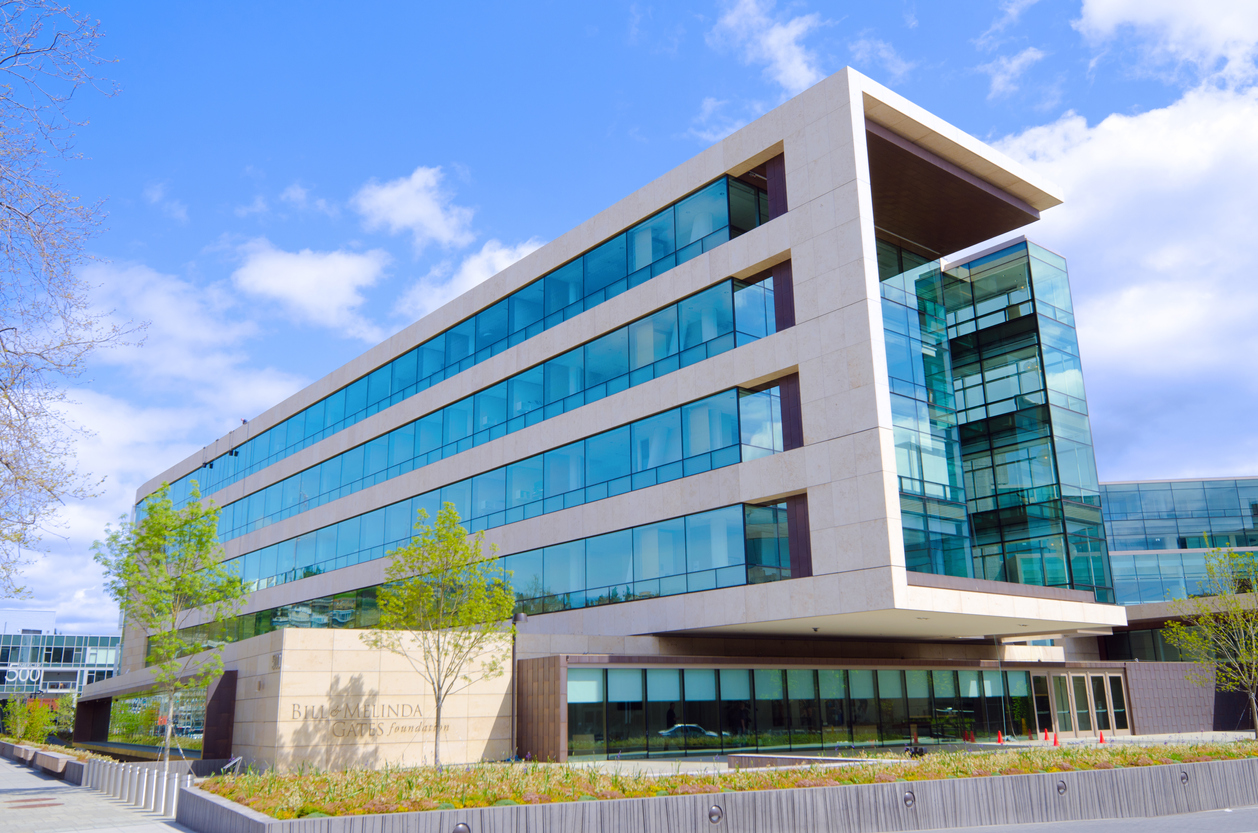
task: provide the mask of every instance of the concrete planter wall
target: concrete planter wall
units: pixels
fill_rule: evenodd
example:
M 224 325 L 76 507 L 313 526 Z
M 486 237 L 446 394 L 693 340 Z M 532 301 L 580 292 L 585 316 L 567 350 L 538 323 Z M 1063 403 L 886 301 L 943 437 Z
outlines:
M 69 756 L 6 742 L 0 742 L 0 756 L 39 770 L 77 785 L 82 783 L 84 768 L 83 762 Z
M 1160 816 L 1258 804 L 1258 759 L 1029 775 L 665 797 L 279 821 L 193 787 L 182 789 L 176 821 L 200 833 L 454 833 L 457 824 L 466 824 L 471 833 L 548 833 L 564 831 L 587 833 L 677 833 L 681 831 L 720 833 L 780 833 L 784 831 L 816 831 L 820 833 L 877 833 L 971 826 Z

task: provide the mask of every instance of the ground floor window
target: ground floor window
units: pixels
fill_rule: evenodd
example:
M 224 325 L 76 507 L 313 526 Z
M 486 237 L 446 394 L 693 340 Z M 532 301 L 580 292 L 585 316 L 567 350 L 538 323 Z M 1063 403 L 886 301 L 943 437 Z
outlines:
M 1122 675 L 1056 676 L 1049 678 L 1021 670 L 774 668 L 620 668 L 572 668 L 568 670 L 568 754 L 571 759 L 721 755 L 738 752 L 841 754 L 854 748 L 996 740 L 998 733 L 1012 739 L 1027 738 L 1053 726 L 1054 717 L 1071 732 L 1077 726 L 1128 729 Z

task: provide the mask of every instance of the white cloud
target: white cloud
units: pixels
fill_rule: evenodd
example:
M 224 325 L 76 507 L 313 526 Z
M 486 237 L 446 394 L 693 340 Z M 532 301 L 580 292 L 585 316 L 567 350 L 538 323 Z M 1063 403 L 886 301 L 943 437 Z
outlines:
M 146 186 L 143 192 L 143 196 L 146 202 L 159 208 L 163 213 L 181 223 L 188 223 L 188 214 L 186 205 L 180 201 L 167 196 L 165 183 L 156 183 Z
M 232 275 L 233 285 L 250 294 L 278 301 L 298 319 L 338 331 L 347 336 L 374 343 L 383 337 L 383 330 L 360 316 L 357 310 L 366 300 L 360 291 L 375 284 L 392 260 L 382 249 L 359 253 L 342 250 L 321 253 L 306 248 L 298 252 L 288 252 L 277 248 L 264 238 L 258 238 L 238 248 L 244 262 Z
M 1112 115 L 1093 126 L 1073 113 L 998 143 L 1003 150 L 1064 187 L 1066 204 L 1048 211 L 1029 235 L 1068 256 L 1101 475 L 1108 479 L 1238 474 L 1258 472 L 1258 438 L 1251 415 L 1258 410 L 1258 374 L 1252 373 L 1250 357 L 1258 353 L 1258 293 L 1251 276 L 1258 272 L 1258 253 L 1248 243 L 1258 222 L 1252 183 L 1258 180 L 1258 157 L 1252 149 L 1258 131 L 1258 90 L 1194 89 L 1169 106 L 1136 115 Z
M 382 183 L 373 180 L 364 185 L 352 198 L 351 203 L 363 217 L 365 226 L 370 230 L 385 228 L 391 233 L 411 232 L 416 253 L 420 253 L 431 242 L 447 248 L 466 246 L 475 239 L 470 227 L 474 210 L 453 204 L 452 195 L 441 187 L 443 176 L 441 167 L 432 168 L 420 166 L 409 176 Z
M 79 440 L 75 449 L 81 471 L 107 476 L 98 498 L 67 504 L 60 513 L 61 526 L 44 538 L 47 549 L 23 574 L 34 595 L 23 607 L 57 609 L 58 627 L 73 632 L 114 632 L 117 626 L 117 608 L 103 591 L 101 573 L 90 557 L 90 543 L 103 537 L 105 527 L 130 511 L 136 489 L 161 469 L 199 451 L 207 437 L 216 437 L 301 388 L 305 379 L 253 362 L 244 348 L 260 334 L 233 292 L 214 286 L 198 286 L 176 275 L 163 274 L 141 264 L 92 262 L 82 269 L 83 279 L 93 286 L 97 305 L 114 307 L 116 319 L 150 321 L 145 345 L 96 352 L 90 374 L 98 379 L 90 388 L 71 389 L 65 411 L 72 422 L 90 427 L 95 435 Z
M 1073 25 L 1094 44 L 1105 44 L 1127 30 L 1146 40 L 1148 68 L 1192 66 L 1200 78 L 1209 78 L 1230 85 L 1247 83 L 1258 77 L 1258 3 L 1246 0 L 1084 0 L 1080 17 Z
M 820 81 L 825 76 L 818 67 L 816 55 L 801 43 L 807 34 L 822 24 L 821 16 L 815 13 L 779 21 L 770 16 L 774 6 L 773 0 L 736 0 L 729 5 L 707 37 L 708 44 L 714 48 L 734 48 L 740 50 L 743 64 L 765 64 L 765 75 L 781 87 L 786 97 L 794 96 Z
M 1012 57 L 1005 56 L 978 67 L 979 70 L 989 75 L 991 79 L 988 99 L 991 100 L 1009 95 L 1017 90 L 1020 78 L 1027 69 L 1048 55 L 1036 47 L 1028 47 Z
M 728 114 L 727 109 L 729 102 L 706 96 L 701 105 L 700 112 L 695 116 L 689 129 L 686 134 L 706 143 L 716 143 L 748 123 L 749 119 L 735 117 Z
M 214 435 L 238 423 L 238 418 L 251 416 L 299 389 L 299 378 L 267 367 L 251 367 L 242 345 L 259 335 L 259 329 L 242 311 L 235 293 L 216 286 L 197 286 L 177 276 L 158 272 L 141 264 L 90 263 L 81 271 L 85 281 L 96 287 L 96 297 L 116 310 L 112 315 L 119 320 L 148 321 L 144 345 L 99 351 L 93 356 L 96 363 L 119 368 L 141 383 L 147 394 L 159 400 L 164 390 L 175 390 L 199 409 L 207 404 L 218 417 Z
M 989 28 L 976 39 L 975 44 L 983 49 L 992 49 L 999 45 L 1001 34 L 1011 26 L 1015 25 L 1025 11 L 1036 4 L 1040 0 L 1004 0 L 1001 4 L 1001 15 L 993 21 Z
M 235 216 L 243 218 L 255 214 L 264 214 L 270 209 L 265 198 L 261 195 L 256 195 L 250 204 L 236 207 L 234 210 Z
M 281 200 L 299 210 L 313 210 L 331 217 L 339 217 L 340 210 L 338 206 L 321 197 L 312 199 L 310 190 L 295 182 L 285 189 L 280 195 Z
M 532 238 L 516 246 L 505 246 L 496 239 L 488 240 L 480 250 L 465 257 L 452 276 L 450 264 L 441 264 L 409 289 L 398 303 L 398 313 L 414 319 L 421 318 L 516 262 L 543 245 L 543 241 Z
M 893 83 L 902 81 L 917 64 L 901 57 L 889 42 L 864 35 L 849 46 L 854 60 L 862 64 L 875 64 L 881 66 L 888 74 Z

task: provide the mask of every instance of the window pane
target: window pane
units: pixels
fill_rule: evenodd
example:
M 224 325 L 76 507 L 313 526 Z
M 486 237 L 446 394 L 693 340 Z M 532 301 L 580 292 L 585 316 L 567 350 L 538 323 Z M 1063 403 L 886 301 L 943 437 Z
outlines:
M 561 448 L 546 452 L 544 456 L 545 478 L 545 497 L 551 497 L 584 487 L 584 442 L 577 442 Z
M 507 467 L 507 508 L 528 504 L 543 498 L 543 456 L 539 455 Z
M 681 413 L 678 409 L 639 421 L 632 426 L 633 456 L 633 469 L 635 473 L 680 460 L 682 455 L 681 420 Z
M 584 256 L 585 279 L 584 294 L 589 295 L 605 287 L 626 276 L 626 237 L 622 234 L 598 247 Z
M 738 444 L 739 426 L 737 408 L 737 390 L 732 390 L 682 407 L 682 421 L 684 428 L 684 456 L 689 457 Z
M 681 350 L 688 349 L 733 331 L 734 325 L 731 298 L 731 282 L 725 282 L 679 302 L 680 334 Z
M 545 400 L 547 404 L 559 401 L 584 389 L 583 366 L 584 348 L 578 348 L 547 362 L 544 367 L 545 389 Z
M 690 572 L 720 568 L 745 563 L 741 507 L 734 506 L 686 517 L 687 541 L 687 565 Z
M 476 349 L 483 349 L 507 337 L 508 331 L 508 300 L 504 299 L 476 315 Z
M 605 535 L 589 538 L 586 543 L 586 557 L 587 585 L 591 588 L 630 584 L 633 580 L 633 535 L 631 530 L 624 530 Z
M 582 260 L 578 259 L 545 277 L 545 294 L 546 314 L 557 312 L 582 298 L 583 294 L 583 273 Z
M 716 230 L 728 226 L 727 180 L 723 178 L 698 193 L 678 203 L 675 209 L 676 221 L 677 247 L 680 248 L 702 239 Z
M 628 272 L 634 272 L 675 251 L 673 210 L 671 206 L 628 232 Z
M 646 318 L 629 325 L 630 351 L 630 369 L 636 369 L 647 365 L 678 352 L 677 330 L 677 307 L 669 307 Z
M 509 299 L 509 329 L 511 333 L 519 332 L 544 317 L 545 281 L 539 280 L 511 295 Z
M 521 416 L 543 406 L 543 392 L 544 370 L 543 366 L 537 366 L 508 380 L 509 418 Z
M 622 328 L 586 345 L 585 350 L 585 379 L 586 387 L 592 387 L 629 372 L 629 341 L 628 328 Z
M 631 474 L 631 456 L 630 452 L 631 430 L 630 426 L 624 426 L 586 439 L 587 485 L 601 483 Z
M 585 587 L 585 557 L 583 540 L 546 547 L 544 551 L 544 577 L 548 596 L 582 592 Z
M 634 529 L 634 577 L 637 581 L 681 574 L 686 571 L 685 556 L 685 520 L 680 518 L 640 527 Z

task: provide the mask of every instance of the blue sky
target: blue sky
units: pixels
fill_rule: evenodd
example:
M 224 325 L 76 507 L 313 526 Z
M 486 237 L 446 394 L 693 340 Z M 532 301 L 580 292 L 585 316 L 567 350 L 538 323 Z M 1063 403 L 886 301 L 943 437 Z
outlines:
M 74 391 L 73 417 L 97 432 L 80 446 L 83 469 L 108 477 L 101 498 L 67 507 L 49 553 L 28 571 L 32 607 L 57 609 L 64 630 L 112 630 L 118 619 L 87 551 L 108 522 L 127 511 L 139 484 L 430 310 L 702 150 L 713 141 L 848 64 L 1057 181 L 1068 198 L 1027 235 L 1069 258 L 1102 479 L 1258 474 L 1258 349 L 1254 183 L 1258 181 L 1258 5 L 1212 0 L 1008 0 L 852 3 L 689 0 L 682 2 L 412 4 L 85 2 L 75 6 L 102 20 L 117 96 L 81 95 L 73 113 L 92 122 L 78 133 L 82 159 L 61 164 L 64 185 L 87 200 L 105 199 L 109 217 L 83 273 L 117 317 L 152 321 L 145 346 L 101 352 Z

